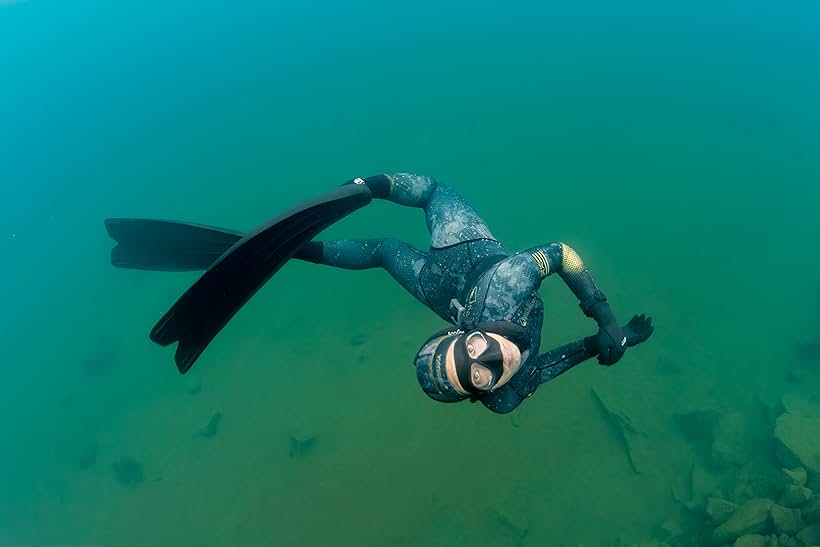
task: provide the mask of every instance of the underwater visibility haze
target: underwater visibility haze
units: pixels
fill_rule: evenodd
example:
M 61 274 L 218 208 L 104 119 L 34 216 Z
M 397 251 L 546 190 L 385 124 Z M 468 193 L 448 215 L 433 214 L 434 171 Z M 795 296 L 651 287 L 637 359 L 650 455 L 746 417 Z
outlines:
M 405 2 L 225 3 L 26 0 L 0 3 L 0 289 L 5 313 L 0 315 L 0 546 L 406 545 L 410 546 L 820 545 L 820 220 L 820 6 L 814 2 Z M 446 325 L 379 269 L 351 271 L 291 260 L 227 324 L 184 376 L 174 366 L 174 349 L 150 341 L 151 328 L 200 274 L 115 269 L 103 220 L 112 216 L 176 219 L 246 231 L 355 177 L 399 172 L 435 176 L 462 194 L 512 252 L 551 242 L 566 242 L 580 253 L 621 322 L 640 312 L 654 317 L 654 336 L 608 368 L 590 360 L 541 387 L 514 412 L 501 416 L 473 403 L 441 404 L 425 396 L 416 379 L 413 356 L 427 336 Z M 377 200 L 322 232 L 320 239 L 395 237 L 426 250 L 430 241 L 421 211 Z M 546 306 L 541 346 L 546 350 L 595 333 L 562 280 L 550 276 L 539 289 Z

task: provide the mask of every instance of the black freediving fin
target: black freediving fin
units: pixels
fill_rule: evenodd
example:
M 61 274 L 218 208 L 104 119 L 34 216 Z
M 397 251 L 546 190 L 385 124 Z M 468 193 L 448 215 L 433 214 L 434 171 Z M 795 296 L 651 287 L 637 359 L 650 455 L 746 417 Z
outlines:
M 117 244 L 111 251 L 111 262 L 115 267 L 156 271 L 185 271 L 206 270 L 223 254 L 244 236 L 241 232 L 214 227 L 176 221 L 132 218 L 110 218 L 105 220 L 105 227 L 109 235 Z
M 177 301 L 150 332 L 150 339 L 163 347 L 178 341 L 175 360 L 180 373 L 185 374 L 213 339 L 242 307 L 298 250 L 301 246 L 323 230 L 371 201 L 373 196 L 367 186 L 357 184 L 342 186 L 318 198 L 304 202 L 279 215 L 241 239 L 219 258 Z

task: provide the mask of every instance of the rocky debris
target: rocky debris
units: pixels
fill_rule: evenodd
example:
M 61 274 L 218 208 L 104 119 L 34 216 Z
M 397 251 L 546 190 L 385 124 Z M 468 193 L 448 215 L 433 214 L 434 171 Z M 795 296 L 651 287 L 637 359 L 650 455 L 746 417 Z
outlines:
M 799 540 L 802 541 L 805 545 L 810 546 L 820 545 L 820 524 L 814 524 L 804 528 L 794 536 Z
M 743 466 L 734 477 L 728 477 L 731 487 L 727 486 L 727 498 L 739 503 L 755 498 L 776 499 L 780 494 L 783 487 L 783 477 L 779 469 L 760 459 L 756 459 Z
M 645 443 L 648 435 L 637 426 L 625 409 L 611 398 L 602 393 L 597 389 L 592 388 L 592 393 L 608 421 L 615 430 L 623 445 L 633 470 L 637 473 L 643 473 L 646 469 L 646 454 Z
M 786 468 L 803 467 L 812 475 L 820 474 L 820 418 L 811 418 L 787 412 L 777 418 L 775 427 L 776 455 L 781 464 Z
M 723 543 L 730 542 L 744 535 L 758 533 L 764 531 L 769 523 L 770 515 L 770 509 L 774 502 L 772 500 L 757 498 L 749 501 L 738 507 L 729 519 L 718 527 L 713 534 L 714 541 L 718 543 Z
M 778 547 L 805 547 L 800 541 L 796 539 L 791 536 L 784 534 L 778 535 Z
M 199 428 L 198 434 L 202 437 L 209 438 L 215 436 L 219 429 L 223 416 L 221 412 L 214 413 L 206 424 Z
M 796 468 L 792 469 L 783 468 L 782 470 L 786 480 L 786 484 L 790 484 L 800 486 L 805 486 L 808 478 L 806 470 L 801 467 Z
M 313 449 L 317 436 L 312 434 L 299 431 L 290 435 L 289 440 L 290 441 L 289 456 L 292 459 L 301 458 L 307 456 L 309 452 Z
M 779 547 L 778 541 L 776 536 L 766 536 L 755 534 L 747 534 L 737 539 L 734 543 L 734 547 Z
M 813 496 L 811 500 L 806 505 L 801 508 L 801 513 L 804 520 L 808 523 L 813 523 L 817 522 L 820 523 L 820 496 Z
M 121 485 L 127 487 L 132 487 L 144 482 L 145 478 L 142 464 L 137 460 L 128 456 L 124 456 L 112 464 L 112 468 L 116 478 Z
M 808 502 L 812 497 L 812 491 L 808 488 L 792 484 L 790 484 L 785 486 L 783 493 L 780 499 L 780 504 L 786 507 L 798 507 Z
M 800 509 L 791 509 L 775 504 L 770 509 L 770 514 L 774 528 L 778 533 L 793 534 L 802 529 L 804 525 L 801 515 Z
M 717 526 L 726 522 L 737 509 L 737 505 L 725 499 L 710 497 L 707 501 L 705 508 L 705 511 L 712 523 Z

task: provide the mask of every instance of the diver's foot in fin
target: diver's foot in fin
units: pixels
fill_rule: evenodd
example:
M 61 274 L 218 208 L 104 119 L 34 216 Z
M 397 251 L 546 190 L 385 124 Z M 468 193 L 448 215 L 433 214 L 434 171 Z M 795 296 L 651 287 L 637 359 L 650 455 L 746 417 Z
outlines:
M 180 373 L 186 373 L 210 342 L 247 301 L 306 243 L 323 230 L 371 201 L 373 196 L 367 186 L 355 184 L 341 187 L 323 196 L 303 203 L 278 216 L 240 240 L 219 258 L 177 301 L 151 331 L 150 339 L 164 347 L 178 341 L 175 360 Z
M 156 271 L 185 271 L 206 270 L 244 235 L 240 232 L 196 224 L 164 220 L 125 218 L 110 218 L 105 220 L 105 227 L 110 237 L 119 244 L 111 249 L 111 262 L 115 267 Z

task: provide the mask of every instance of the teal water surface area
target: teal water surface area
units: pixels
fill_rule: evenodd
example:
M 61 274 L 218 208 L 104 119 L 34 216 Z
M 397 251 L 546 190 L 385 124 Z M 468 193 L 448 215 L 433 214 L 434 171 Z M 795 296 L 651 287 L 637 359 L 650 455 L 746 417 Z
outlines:
M 756 533 L 783 546 L 820 544 L 820 357 L 820 254 L 817 250 L 820 196 L 820 9 L 815 2 L 386 2 L 240 3 L 56 1 L 0 1 L 0 290 L 4 311 L 0 316 L 0 544 L 12 546 L 319 546 L 723 545 Z M 411 358 L 427 336 L 444 325 L 380 270 L 347 271 L 291 262 L 236 315 L 186 376 L 176 372 L 172 351 L 148 340 L 150 328 L 199 274 L 131 271 L 112 268 L 102 219 L 111 216 L 171 218 L 249 230 L 276 214 L 354 177 L 384 172 L 414 172 L 436 177 L 463 193 L 509 250 L 564 240 L 580 253 L 621 319 L 647 312 L 656 322 L 654 337 L 609 368 L 588 361 L 546 385 L 511 415 L 494 415 L 478 404 L 444 405 L 427 398 L 417 384 Z M 428 243 L 422 212 L 378 201 L 327 230 L 322 238 L 399 237 L 425 249 Z M 547 308 L 541 347 L 547 349 L 595 332 L 560 278 L 550 277 L 540 289 Z

